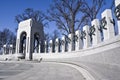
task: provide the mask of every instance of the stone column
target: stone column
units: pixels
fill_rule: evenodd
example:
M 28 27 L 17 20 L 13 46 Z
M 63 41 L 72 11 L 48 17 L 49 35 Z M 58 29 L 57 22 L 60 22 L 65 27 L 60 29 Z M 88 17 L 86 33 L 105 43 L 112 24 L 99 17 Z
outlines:
M 54 41 L 50 40 L 49 45 L 49 53 L 53 53 L 53 50 L 52 52 L 53 48 L 53 42 Z
M 27 36 L 26 43 L 26 49 L 27 47 L 26 52 L 28 53 L 25 53 L 25 58 L 26 60 L 30 60 L 32 57 L 32 53 L 35 51 L 31 48 L 33 48 L 33 42 L 34 38 L 33 40 L 32 35 L 30 36 L 27 35 L 26 38 Z
M 13 52 L 13 45 L 9 45 L 9 54 L 12 54 Z
M 45 53 L 47 53 L 47 41 L 45 41 Z
M 20 39 L 17 39 L 16 42 L 16 53 L 19 53 L 19 49 L 20 43 Z
M 25 54 L 26 51 L 25 49 L 26 45 L 24 44 L 23 44 L 23 52 L 22 52 L 25 56 L 26 52 Z
M 89 31 L 89 26 L 87 25 L 86 24 L 83 28 L 83 30 L 81 34 L 84 34 L 83 39 L 83 45 L 84 43 L 83 48 L 85 49 L 89 47 L 90 47 L 90 37 L 88 33 Z
M 5 53 L 4 47 L 3 46 L 3 51 L 2 55 L 6 54 Z
M 41 46 L 39 42 L 39 48 L 38 53 L 41 53 Z
M 20 50 L 20 32 L 21 31 L 17 30 L 17 34 L 16 43 L 16 51 L 15 49 L 16 54 L 18 54 Z M 18 26 L 18 28 L 19 28 L 19 27 Z
M 115 0 L 115 7 L 116 5 L 115 10 L 115 15 L 117 19 L 118 27 L 118 31 L 120 35 L 120 0 Z
M 15 58 L 17 60 L 18 60 L 18 56 L 20 49 L 20 39 L 19 39 L 17 34 L 16 44 L 15 55 L 16 53 Z
M 55 52 L 58 53 L 60 52 L 60 41 L 58 37 L 55 42 Z
M 48 53 L 48 41 L 45 41 L 45 53 Z
M 99 30 L 97 29 L 100 27 L 100 23 L 98 19 L 94 19 L 91 24 L 92 24 L 91 28 L 92 38 L 92 44 L 93 46 L 96 45 L 101 42 L 101 35 Z
M 27 37 L 26 40 L 26 53 L 28 53 L 29 47 L 29 37 Z
M 29 47 L 28 42 L 28 37 L 26 37 L 26 47 L 25 45 L 26 49 L 25 53 L 27 53 L 28 49 L 28 45 Z
M 75 50 L 77 51 L 81 49 L 82 49 L 83 45 L 81 38 L 80 39 L 81 34 L 80 30 L 77 30 L 75 33 Z
M 65 36 L 63 36 L 61 42 L 61 52 L 65 52 L 66 49 L 65 44 L 66 46 L 66 41 Z
M 72 50 L 72 45 L 73 47 L 72 42 L 72 34 L 69 34 L 68 37 L 67 41 L 68 43 L 68 52 L 71 52 Z
M 18 51 L 18 39 L 16 39 L 16 45 L 15 52 L 17 55 Z
M 103 29 L 103 32 L 104 40 L 108 40 L 114 37 L 115 35 L 114 28 L 114 24 L 113 26 L 114 22 L 114 21 L 112 17 L 112 13 L 110 9 L 106 9 L 101 15 L 102 15 L 101 25 Z
M 3 46 L 3 55 L 7 54 L 6 53 L 6 47 L 8 46 L 4 45 Z

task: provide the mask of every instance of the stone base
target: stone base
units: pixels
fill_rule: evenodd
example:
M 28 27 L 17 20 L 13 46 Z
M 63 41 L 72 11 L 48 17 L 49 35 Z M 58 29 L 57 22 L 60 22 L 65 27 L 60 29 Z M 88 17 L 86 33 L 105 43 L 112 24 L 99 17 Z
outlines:
M 29 53 L 26 53 L 25 58 L 25 60 L 30 60 L 30 56 Z

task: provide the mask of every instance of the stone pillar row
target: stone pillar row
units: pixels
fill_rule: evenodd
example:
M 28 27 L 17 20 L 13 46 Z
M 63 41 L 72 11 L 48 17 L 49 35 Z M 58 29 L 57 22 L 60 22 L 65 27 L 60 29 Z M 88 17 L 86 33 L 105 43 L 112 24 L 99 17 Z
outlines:
M 63 36 L 61 39 L 61 40 L 57 38 L 55 41 L 55 43 L 54 47 L 55 51 L 54 52 L 57 53 L 62 52 L 66 52 L 77 51 L 81 49 L 85 49 L 91 47 L 93 47 L 100 43 L 101 41 L 105 41 L 110 40 L 110 39 L 115 37 L 115 28 L 114 30 L 115 25 L 115 21 L 112 16 L 112 11 L 110 9 L 106 9 L 101 15 L 101 20 L 97 19 L 95 19 L 91 22 L 91 26 L 85 25 L 81 31 L 79 30 L 76 31 L 75 34 L 76 35 L 70 34 L 67 36 Z M 120 33 L 120 0 L 115 0 L 116 5 L 115 14 L 117 19 L 118 27 L 119 35 Z M 53 41 L 51 39 L 49 43 L 48 41 L 49 45 L 45 48 L 47 49 L 47 47 L 49 47 L 48 50 L 49 53 L 53 53 Z
M 12 44 L 8 45 L 4 44 L 6 45 L 3 45 L 3 55 L 8 54 L 13 54 L 13 45 Z

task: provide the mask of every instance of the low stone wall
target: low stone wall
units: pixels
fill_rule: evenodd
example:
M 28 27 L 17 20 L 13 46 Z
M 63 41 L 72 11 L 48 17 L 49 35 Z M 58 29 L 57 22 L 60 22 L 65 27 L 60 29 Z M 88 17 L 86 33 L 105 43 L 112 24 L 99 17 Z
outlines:
M 0 60 L 10 60 L 14 59 L 15 55 L 7 54 L 9 55 L 0 55 Z
M 110 64 L 114 64 L 112 65 L 116 64 L 120 65 L 120 38 L 118 35 L 116 38 L 109 40 L 111 41 L 106 41 L 106 42 L 101 44 L 95 48 L 94 47 L 91 51 L 90 49 L 86 51 L 85 50 L 82 56 L 81 54 L 80 61 L 90 62 L 95 63 Z
M 81 61 L 93 62 L 98 63 L 103 63 L 110 64 L 108 63 L 113 64 L 120 64 L 120 57 L 119 59 L 120 53 L 120 36 L 114 36 L 116 37 L 112 39 L 107 41 L 107 40 L 103 42 L 102 42 L 96 46 L 81 50 L 77 51 L 68 52 L 62 53 L 33 53 L 33 60 L 40 59 L 40 58 L 47 59 L 70 59 L 68 58 L 72 59 L 71 58 L 75 59 L 76 57 L 77 61 L 79 59 Z
M 92 62 L 97 63 L 111 64 L 116 64 L 120 65 L 120 47 L 117 48 L 111 49 L 106 51 L 95 54 L 93 54 L 81 57 L 80 60 L 81 61 L 90 62 L 94 63 Z
M 86 49 L 82 49 L 78 51 L 67 52 L 61 53 L 33 53 L 33 60 L 39 60 L 40 58 L 47 59 L 58 59 L 56 60 L 61 59 L 63 60 L 68 59 L 78 61 L 90 62 L 94 63 L 111 64 L 116 64 L 120 65 L 120 35 L 119 35 L 117 36 L 116 36 L 113 38 L 109 40 L 105 40 L 107 41 L 102 42 L 96 46 L 91 47 Z M 15 55 L 0 55 L 0 60 L 12 59 L 15 58 Z

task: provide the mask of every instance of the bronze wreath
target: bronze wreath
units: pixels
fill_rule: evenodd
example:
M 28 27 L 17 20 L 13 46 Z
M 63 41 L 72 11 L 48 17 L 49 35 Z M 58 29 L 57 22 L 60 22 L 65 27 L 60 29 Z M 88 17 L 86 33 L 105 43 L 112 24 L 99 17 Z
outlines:
M 108 30 L 107 29 L 105 26 L 107 25 L 106 17 L 105 16 L 102 20 L 101 18 L 101 25 L 102 29 Z
M 81 38 L 82 40 L 87 38 L 84 37 L 86 37 L 86 33 L 85 30 L 83 31 L 81 31 Z
M 115 8 L 114 13 L 118 21 L 119 19 L 120 21 L 120 4 Z

